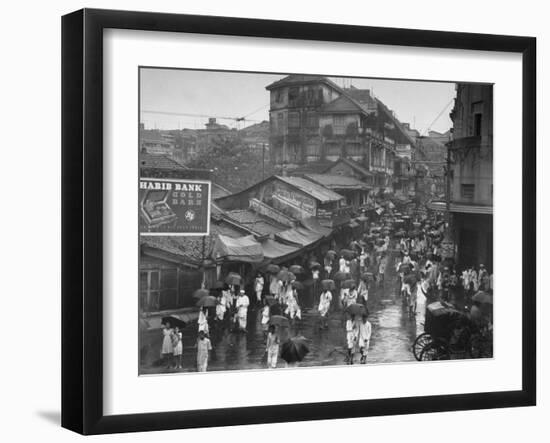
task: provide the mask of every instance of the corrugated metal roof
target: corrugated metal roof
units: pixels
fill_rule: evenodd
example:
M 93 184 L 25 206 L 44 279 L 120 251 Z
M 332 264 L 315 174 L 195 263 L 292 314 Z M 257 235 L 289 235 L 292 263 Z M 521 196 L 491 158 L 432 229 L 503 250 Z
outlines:
M 314 243 L 323 237 L 323 235 L 305 228 L 298 227 L 296 228 L 292 228 L 285 231 L 280 232 L 276 234 L 276 238 L 288 242 L 303 246 L 305 247 Z
M 349 176 L 334 174 L 306 174 L 305 177 L 330 189 L 347 190 L 365 190 L 372 189 L 367 184 L 353 177 Z
M 313 82 L 321 82 L 329 84 L 333 84 L 330 80 L 323 76 L 315 75 L 292 74 L 272 83 L 265 88 L 269 90 L 285 86 L 303 84 Z
M 344 197 L 328 189 L 323 186 L 301 177 L 290 177 L 276 176 L 276 178 L 294 187 L 323 203 L 342 200 Z
M 287 229 L 287 227 L 279 223 L 274 220 L 248 209 L 238 209 L 236 210 L 227 211 L 225 215 L 229 218 L 242 225 L 254 232 L 260 234 L 261 236 L 273 234 L 281 231 Z
M 213 235 L 205 236 L 204 247 L 205 257 L 203 257 L 203 237 L 193 236 L 188 237 L 180 236 L 141 236 L 140 241 L 140 245 L 152 248 L 167 253 L 174 257 L 175 261 L 184 263 L 187 262 L 195 264 L 199 263 L 208 256 L 214 242 Z

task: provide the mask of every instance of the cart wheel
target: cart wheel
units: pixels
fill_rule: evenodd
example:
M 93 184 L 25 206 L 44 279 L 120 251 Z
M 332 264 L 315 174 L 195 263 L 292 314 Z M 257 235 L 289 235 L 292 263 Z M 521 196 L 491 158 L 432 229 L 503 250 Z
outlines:
M 424 347 L 424 348 L 420 354 L 420 361 L 429 361 L 442 360 L 446 360 L 450 359 L 450 355 L 448 350 L 446 346 L 435 342 L 433 342 Z
M 433 339 L 431 335 L 430 334 L 425 332 L 416 337 L 412 347 L 412 351 L 414 356 L 417 361 L 421 361 L 421 360 L 420 356 L 422 351 L 427 345 L 432 343 Z

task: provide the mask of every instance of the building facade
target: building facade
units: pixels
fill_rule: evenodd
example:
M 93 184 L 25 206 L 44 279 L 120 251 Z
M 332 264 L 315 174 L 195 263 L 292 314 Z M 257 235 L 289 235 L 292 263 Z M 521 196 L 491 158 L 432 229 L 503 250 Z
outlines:
M 457 248 L 457 261 L 460 266 L 478 265 L 484 263 L 492 273 L 493 255 L 493 91 L 492 85 L 472 84 L 457 84 L 455 104 L 451 114 L 453 125 L 453 138 L 449 145 L 451 160 L 450 175 L 452 227 Z
M 276 165 L 280 165 L 284 175 L 309 163 L 337 161 L 341 158 L 348 158 L 358 163 L 369 171 L 374 172 L 375 187 L 391 188 L 397 146 L 404 150 L 414 146 L 414 141 L 406 132 L 390 110 L 368 90 L 352 87 L 344 89 L 325 77 L 306 75 L 291 75 L 265 87 L 270 93 L 270 143 L 272 162 Z

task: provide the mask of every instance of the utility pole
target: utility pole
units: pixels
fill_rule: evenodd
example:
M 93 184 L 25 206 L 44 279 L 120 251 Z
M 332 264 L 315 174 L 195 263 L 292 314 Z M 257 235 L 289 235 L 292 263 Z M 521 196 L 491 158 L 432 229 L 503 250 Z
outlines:
M 262 143 L 262 181 L 265 177 L 265 143 Z

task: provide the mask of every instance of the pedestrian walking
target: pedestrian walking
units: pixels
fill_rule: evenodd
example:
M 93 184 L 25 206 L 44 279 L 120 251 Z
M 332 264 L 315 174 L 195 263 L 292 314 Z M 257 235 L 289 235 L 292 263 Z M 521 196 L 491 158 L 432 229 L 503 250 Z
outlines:
M 279 351 L 279 347 L 280 339 L 276 333 L 276 329 L 275 325 L 270 325 L 268 331 L 266 343 L 267 363 L 268 368 L 271 369 L 276 368 Z
M 327 289 L 321 293 L 320 298 L 318 309 L 321 316 L 320 329 L 324 329 L 328 328 L 328 314 L 332 300 L 332 293 Z
M 358 345 L 360 350 L 361 356 L 360 364 L 366 364 L 369 349 L 370 345 L 370 340 L 372 333 L 372 326 L 368 319 L 368 314 L 363 314 L 359 325 L 358 336 Z
M 206 372 L 207 370 L 209 356 L 209 352 L 213 349 L 210 340 L 207 336 L 204 331 L 200 331 L 198 337 L 196 346 L 197 350 L 197 372 Z
M 248 307 L 250 303 L 249 298 L 245 293 L 245 291 L 241 289 L 239 292 L 239 295 L 236 301 L 237 315 L 238 326 L 240 331 L 246 332 L 247 320 Z
M 348 318 L 346 322 L 346 333 L 347 351 L 347 355 L 346 362 L 352 366 L 354 355 L 357 349 L 358 343 L 358 326 L 355 320 L 355 315 L 351 314 Z
M 358 291 L 357 303 L 363 304 L 365 306 L 367 305 L 368 297 L 368 284 L 366 280 L 367 279 L 362 278 L 360 281 L 357 291 Z
M 267 331 L 268 329 L 270 318 L 270 312 L 271 310 L 269 305 L 266 299 L 264 299 L 263 304 L 264 302 L 264 305 L 262 309 L 261 318 L 262 331 Z
M 262 273 L 258 272 L 254 282 L 254 289 L 256 296 L 256 301 L 258 305 L 260 304 L 263 290 L 264 286 L 264 277 L 260 274 Z
M 163 335 L 163 339 L 161 351 L 161 354 L 163 362 L 166 366 L 167 369 L 171 367 L 173 362 L 173 351 L 174 353 L 172 337 L 173 331 L 169 322 L 167 322 L 164 326 L 162 331 Z
M 173 335 L 173 353 L 175 361 L 175 366 L 177 370 L 183 368 L 183 350 L 182 333 L 176 325 Z
M 199 312 L 198 323 L 198 330 L 199 332 L 203 331 L 205 334 L 209 334 L 209 327 L 206 308 L 202 307 L 201 308 Z

